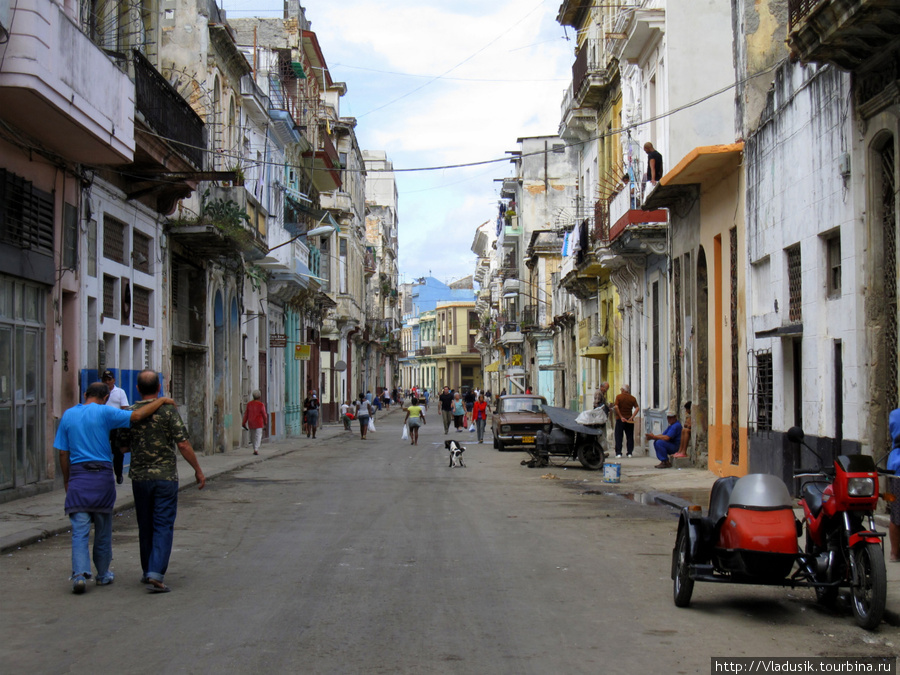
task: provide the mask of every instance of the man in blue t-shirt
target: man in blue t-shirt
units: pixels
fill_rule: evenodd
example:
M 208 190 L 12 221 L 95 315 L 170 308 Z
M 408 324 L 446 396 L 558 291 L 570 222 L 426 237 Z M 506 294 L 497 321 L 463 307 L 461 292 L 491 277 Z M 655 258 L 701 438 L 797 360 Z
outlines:
M 654 468 L 669 468 L 672 466 L 670 456 L 678 452 L 680 445 L 682 429 L 682 424 L 678 421 L 674 409 L 667 411 L 667 420 L 668 426 L 663 434 L 658 434 L 646 433 L 646 439 L 655 441 L 654 446 L 657 456 L 661 463 Z
M 53 446 L 59 451 L 60 465 L 66 491 L 65 510 L 72 524 L 72 570 L 73 593 L 80 594 L 86 590 L 86 580 L 91 577 L 90 568 L 89 542 L 91 523 L 95 526 L 93 561 L 97 571 L 96 584 L 105 586 L 113 581 L 114 576 L 109 567 L 112 557 L 112 517 L 116 494 L 116 488 L 110 444 L 110 432 L 115 429 L 124 428 L 151 415 L 165 403 L 175 403 L 171 398 L 160 398 L 136 411 L 122 410 L 105 405 L 110 391 L 105 383 L 98 382 L 90 385 L 85 392 L 85 402 L 67 410 L 62 416 Z

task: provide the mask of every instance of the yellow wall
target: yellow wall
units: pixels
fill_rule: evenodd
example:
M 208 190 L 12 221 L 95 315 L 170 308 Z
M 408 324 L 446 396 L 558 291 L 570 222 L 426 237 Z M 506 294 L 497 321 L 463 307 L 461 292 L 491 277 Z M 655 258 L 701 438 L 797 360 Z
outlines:
M 709 284 L 709 351 L 710 361 L 708 394 L 710 402 L 708 436 L 709 470 L 720 476 L 745 475 L 749 465 L 747 447 L 748 388 L 746 322 L 745 234 L 743 197 L 744 193 L 743 166 L 720 181 L 701 190 L 701 243 L 707 252 L 710 265 Z M 737 299 L 738 367 L 736 373 L 732 373 L 730 264 L 731 254 L 731 227 L 737 227 Z M 731 463 L 731 433 L 732 377 L 737 379 L 739 463 Z

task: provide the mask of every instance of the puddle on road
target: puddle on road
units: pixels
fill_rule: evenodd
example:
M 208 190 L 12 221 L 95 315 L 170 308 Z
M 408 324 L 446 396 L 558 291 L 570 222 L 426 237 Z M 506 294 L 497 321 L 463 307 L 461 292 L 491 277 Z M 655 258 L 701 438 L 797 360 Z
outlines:
M 582 494 L 589 495 L 598 495 L 620 497 L 634 501 L 641 504 L 654 506 L 665 504 L 660 501 L 660 497 L 664 494 L 683 500 L 691 504 L 697 504 L 707 508 L 709 497 L 709 491 L 704 489 L 690 489 L 663 493 L 658 491 L 654 492 L 618 492 L 598 490 L 587 490 L 582 492 Z M 664 505 L 672 506 L 671 504 Z

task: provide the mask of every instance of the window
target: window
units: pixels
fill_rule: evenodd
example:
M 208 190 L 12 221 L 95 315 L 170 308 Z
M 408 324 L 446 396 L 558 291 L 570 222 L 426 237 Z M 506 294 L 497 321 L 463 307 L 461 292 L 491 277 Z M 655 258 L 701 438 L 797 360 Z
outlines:
M 800 246 L 796 245 L 786 250 L 789 299 L 789 321 L 793 323 L 798 323 L 802 321 L 802 291 L 801 268 L 801 255 Z
M 150 261 L 151 243 L 152 239 L 145 234 L 135 231 L 133 235 L 132 260 L 134 269 L 146 273 L 150 273 Z
M 104 218 L 103 241 L 103 256 L 106 258 L 122 264 L 125 264 L 125 229 L 127 225 L 105 214 Z
M 348 244 L 346 237 L 339 240 L 339 292 L 343 294 L 348 293 L 348 279 L 347 266 Z
M 87 274 L 92 277 L 97 277 L 97 224 L 96 220 L 90 220 L 88 224 L 87 239 Z
M 63 242 L 63 258 L 62 263 L 64 269 L 74 270 L 77 269 L 77 259 L 78 247 L 77 243 L 78 233 L 78 209 L 73 205 L 67 203 L 64 205 Z
M 470 330 L 479 330 L 479 321 L 477 313 L 471 311 L 467 314 L 469 315 L 469 320 L 468 322 Z
M 826 283 L 826 293 L 828 298 L 838 298 L 841 294 L 841 245 L 839 231 L 825 239 L 825 245 L 826 263 L 825 267 L 827 276 Z
M 108 275 L 104 275 L 103 280 L 103 309 L 102 318 L 117 318 L 118 314 L 117 309 L 118 305 L 117 298 L 117 278 Z
M 0 240 L 13 246 L 50 256 L 54 249 L 54 204 L 53 195 L 34 188 L 31 182 L 0 168 Z
M 147 326 L 151 326 L 150 318 L 151 314 L 152 291 L 135 285 L 133 292 L 133 323 L 136 325 Z
M 756 404 L 757 409 L 756 420 L 757 431 L 772 431 L 773 379 L 773 366 L 772 355 L 770 351 L 756 353 L 757 369 Z

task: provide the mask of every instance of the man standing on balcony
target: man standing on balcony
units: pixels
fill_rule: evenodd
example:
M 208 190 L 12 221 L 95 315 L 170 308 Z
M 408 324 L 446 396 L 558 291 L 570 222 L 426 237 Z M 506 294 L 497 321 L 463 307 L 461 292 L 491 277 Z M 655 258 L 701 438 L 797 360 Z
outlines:
M 663 174 L 663 160 L 662 156 L 654 147 L 652 143 L 646 142 L 643 147 L 648 156 L 648 162 L 646 180 L 656 185 Z

